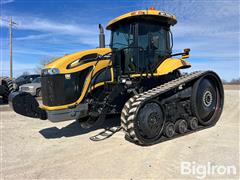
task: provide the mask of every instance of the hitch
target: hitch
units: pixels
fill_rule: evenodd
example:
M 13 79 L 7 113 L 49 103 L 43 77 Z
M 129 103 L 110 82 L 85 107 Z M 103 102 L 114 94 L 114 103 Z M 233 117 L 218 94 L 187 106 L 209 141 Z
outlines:
M 9 94 L 9 104 L 12 109 L 17 113 L 22 115 L 25 116 L 33 118 L 39 118 L 43 120 L 46 120 L 47 118 L 47 112 L 39 107 L 39 103 L 37 101 L 31 94 L 24 92 L 14 92 Z

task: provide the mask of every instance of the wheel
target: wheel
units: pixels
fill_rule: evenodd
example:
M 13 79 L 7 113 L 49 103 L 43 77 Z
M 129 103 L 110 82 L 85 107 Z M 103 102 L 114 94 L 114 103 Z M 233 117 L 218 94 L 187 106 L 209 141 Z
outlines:
M 173 137 L 173 136 L 175 133 L 175 128 L 173 123 L 169 122 L 170 123 L 166 123 L 164 130 L 164 135 L 169 138 Z
M 37 89 L 36 91 L 36 95 L 37 97 L 41 97 L 42 96 L 41 89 Z
M 222 94 L 220 94 L 219 85 L 218 87 L 217 80 L 213 77 L 215 76 L 207 76 L 200 79 L 194 84 L 192 92 L 191 103 L 192 110 L 193 114 L 198 120 L 200 124 L 206 126 L 215 124 L 219 118 L 222 111 L 223 103 L 223 99 Z
M 153 143 L 160 138 L 161 135 L 163 130 L 164 121 L 164 117 L 163 112 L 161 108 L 157 103 L 153 102 L 149 102 L 144 105 L 138 111 L 133 123 L 134 123 L 134 131 L 139 141 L 139 143 L 147 145 Z
M 187 130 L 188 125 L 186 120 L 181 119 L 179 120 L 175 123 L 175 131 L 178 133 L 182 134 L 186 132 Z
M 9 92 L 7 88 L 5 86 L 1 85 L 0 86 L 0 95 L 2 98 L 2 102 L 5 103 L 3 104 L 8 103 L 8 98 Z
M 0 89 L 1 88 L 0 90 L 2 98 L 3 103 L 8 103 L 8 97 L 11 92 L 13 92 L 13 84 L 11 79 L 7 77 L 3 77 L 5 78 L 1 78 L 0 81 L 0 87 L 1 85 Z
M 13 90 L 13 83 L 11 79 L 7 77 L 3 77 L 5 78 L 2 78 L 0 84 L 4 86 L 8 89 L 9 93 L 13 92 L 14 88 Z
M 196 130 L 198 127 L 198 119 L 195 117 L 194 117 L 189 120 L 189 124 L 188 125 L 190 126 L 188 126 L 190 130 Z

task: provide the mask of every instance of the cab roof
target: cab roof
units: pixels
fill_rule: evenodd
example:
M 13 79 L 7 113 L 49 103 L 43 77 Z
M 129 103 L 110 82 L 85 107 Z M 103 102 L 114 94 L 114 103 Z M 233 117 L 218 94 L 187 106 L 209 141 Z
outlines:
M 155 9 L 155 8 L 151 8 L 148 10 L 139 10 L 130 12 L 122 15 L 110 21 L 107 26 L 106 29 L 111 30 L 114 26 L 118 24 L 126 21 L 131 19 L 138 18 L 147 18 L 151 17 L 151 18 L 160 22 L 167 23 L 168 25 L 172 25 L 172 26 L 176 24 L 177 23 L 176 16 L 169 13 L 158 10 Z

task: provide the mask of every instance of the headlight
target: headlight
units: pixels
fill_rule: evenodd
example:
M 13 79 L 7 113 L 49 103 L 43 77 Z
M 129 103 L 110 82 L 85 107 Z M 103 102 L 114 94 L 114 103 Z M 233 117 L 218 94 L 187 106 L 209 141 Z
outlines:
M 13 89 L 17 89 L 17 87 L 18 87 L 16 83 L 13 83 Z
M 41 75 L 48 75 L 59 74 L 60 72 L 58 68 L 49 68 L 47 69 L 43 69 L 41 73 L 43 74 Z

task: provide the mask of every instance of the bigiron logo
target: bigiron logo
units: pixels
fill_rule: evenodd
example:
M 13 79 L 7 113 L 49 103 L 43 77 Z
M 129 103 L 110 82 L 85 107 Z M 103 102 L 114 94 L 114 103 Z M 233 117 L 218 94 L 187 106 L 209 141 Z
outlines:
M 236 166 L 232 165 L 216 165 L 210 162 L 207 162 L 207 164 L 198 164 L 195 162 L 181 162 L 181 174 L 184 175 L 192 175 L 199 179 L 201 179 L 212 176 L 221 175 L 224 177 L 231 175 L 235 175 L 237 174 L 237 170 Z

